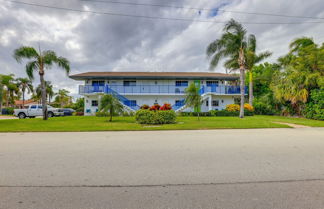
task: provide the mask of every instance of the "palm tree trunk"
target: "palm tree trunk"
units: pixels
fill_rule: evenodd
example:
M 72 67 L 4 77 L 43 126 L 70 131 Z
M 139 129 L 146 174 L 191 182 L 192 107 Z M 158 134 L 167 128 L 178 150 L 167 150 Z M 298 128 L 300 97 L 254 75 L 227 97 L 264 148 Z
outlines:
M 245 75 L 244 58 L 244 52 L 242 48 L 241 48 L 239 52 L 239 56 L 240 74 L 240 92 L 241 96 L 240 107 L 240 113 L 239 117 L 242 118 L 244 117 L 244 106 L 245 100 L 244 102 L 245 92 Z
M 23 98 L 23 102 L 22 109 L 24 109 L 25 99 L 25 90 L 23 90 L 22 92 L 23 96 L 22 94 Z
M 3 86 L 4 85 L 0 84 L 0 115 L 2 115 L 2 110 L 3 96 Z
M 112 122 L 112 120 L 113 114 L 111 110 L 110 113 L 110 120 L 108 121 Z
M 254 100 L 253 91 L 253 80 L 252 69 L 250 69 L 249 74 L 249 103 L 252 107 L 253 105 L 253 98 Z
M 43 120 L 47 120 L 48 118 L 47 111 L 47 107 L 46 90 L 44 76 L 44 71 L 42 70 L 40 70 L 39 76 L 40 74 L 41 89 L 42 103 L 43 119 Z

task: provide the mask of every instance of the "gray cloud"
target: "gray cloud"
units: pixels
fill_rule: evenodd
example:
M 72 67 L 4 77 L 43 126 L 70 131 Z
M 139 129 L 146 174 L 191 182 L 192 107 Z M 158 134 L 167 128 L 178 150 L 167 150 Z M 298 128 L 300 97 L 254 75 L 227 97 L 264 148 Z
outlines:
M 171 21 L 123 17 L 63 11 L 15 4 L 3 0 L 0 9 L 0 73 L 12 73 L 20 77 L 26 77 L 24 65 L 16 63 L 12 56 L 13 50 L 22 45 L 28 45 L 36 47 L 40 44 L 42 49 L 50 49 L 56 51 L 58 55 L 66 57 L 71 61 L 72 73 L 91 71 L 106 71 L 110 70 L 121 71 L 206 71 L 208 67 L 208 61 L 205 55 L 206 46 L 212 41 L 218 38 L 222 32 L 223 24 L 211 23 Z M 265 1 L 251 0 L 241 1 L 237 0 L 225 1 L 164 0 L 163 4 L 170 5 L 180 5 L 190 7 L 219 8 L 229 10 L 272 13 L 295 15 L 324 17 L 324 3 L 320 0 L 307 1 L 307 5 L 303 0 L 287 0 Z M 269 60 L 274 61 L 288 51 L 288 44 L 292 39 L 302 36 L 311 36 L 317 41 L 324 41 L 323 24 L 273 25 L 245 25 L 248 31 L 256 35 L 258 40 L 258 51 L 269 50 L 275 53 Z M 53 1 L 23 0 L 34 3 L 86 10 L 164 17 L 199 18 L 203 19 L 211 18 L 209 12 L 203 10 L 200 17 L 197 10 L 186 10 L 171 8 L 117 5 L 87 2 L 75 0 L 61 1 L 57 0 Z M 217 16 L 212 18 L 217 21 L 226 21 L 233 17 L 242 22 L 294 22 L 321 21 L 315 20 L 248 15 L 229 13 L 218 11 Z M 77 95 L 77 82 L 70 79 L 60 70 L 55 67 L 47 72 L 46 79 L 52 81 L 56 89 L 65 88 Z M 159 0 L 151 0 L 144 3 L 162 4 Z M 220 66 L 215 70 L 221 72 L 225 70 Z M 36 78 L 35 85 L 39 83 Z

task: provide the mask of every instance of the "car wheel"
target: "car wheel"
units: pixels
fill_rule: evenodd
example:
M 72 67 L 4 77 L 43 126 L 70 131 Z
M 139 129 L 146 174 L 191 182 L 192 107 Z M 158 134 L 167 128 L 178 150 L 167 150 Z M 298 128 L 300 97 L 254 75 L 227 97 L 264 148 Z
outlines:
M 25 113 L 19 113 L 18 115 L 19 119 L 23 119 L 27 117 L 26 116 Z
M 48 117 L 50 118 L 54 116 L 53 112 L 48 112 Z

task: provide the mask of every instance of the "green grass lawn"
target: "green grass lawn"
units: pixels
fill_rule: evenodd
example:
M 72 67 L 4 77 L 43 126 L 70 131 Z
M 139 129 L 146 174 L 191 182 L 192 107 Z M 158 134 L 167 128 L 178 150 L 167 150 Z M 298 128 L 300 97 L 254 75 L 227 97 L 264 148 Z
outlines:
M 47 121 L 44 121 L 40 118 L 16 120 L 0 120 L 0 132 L 47 132 L 70 131 L 116 131 L 139 130 L 192 130 L 215 129 L 228 129 L 232 128 L 236 129 L 257 128 L 286 128 L 290 126 L 273 123 L 276 122 L 280 122 L 291 123 L 315 127 L 324 127 L 324 121 L 320 121 L 298 118 L 291 118 L 276 116 L 252 116 L 241 119 L 237 117 L 201 117 L 199 122 L 196 117 L 177 117 L 177 124 L 159 125 L 141 125 L 136 123 L 134 117 L 115 117 L 113 122 L 107 122 L 107 118 L 86 116 L 88 117 L 72 116 L 74 117 L 65 117 L 51 118 Z

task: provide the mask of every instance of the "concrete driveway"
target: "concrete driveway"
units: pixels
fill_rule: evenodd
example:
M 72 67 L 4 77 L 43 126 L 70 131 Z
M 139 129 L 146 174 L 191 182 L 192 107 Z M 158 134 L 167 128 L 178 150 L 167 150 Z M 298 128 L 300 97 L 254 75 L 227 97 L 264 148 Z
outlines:
M 324 128 L 303 128 L 301 129 L 260 129 L 236 130 L 178 131 L 124 132 L 62 133 L 0 133 L 0 208 L 195 208 L 324 208 Z

